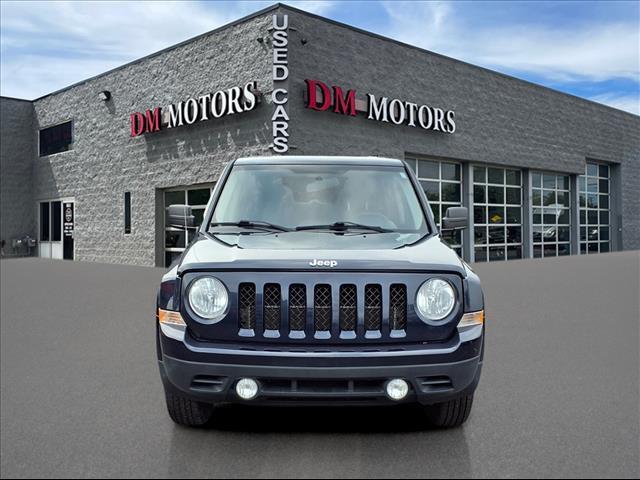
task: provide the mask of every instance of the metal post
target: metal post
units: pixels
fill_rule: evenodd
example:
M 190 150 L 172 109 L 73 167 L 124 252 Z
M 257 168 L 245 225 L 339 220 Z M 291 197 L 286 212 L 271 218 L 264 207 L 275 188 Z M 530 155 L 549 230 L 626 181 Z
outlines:
M 533 258 L 533 219 L 532 196 L 531 171 L 528 169 L 522 169 L 522 198 L 523 202 L 522 209 L 522 240 L 523 258 Z
M 610 234 L 610 251 L 619 251 L 624 249 L 622 231 L 623 227 L 622 222 L 622 180 L 621 165 L 609 164 L 609 212 Z
M 474 255 L 474 225 L 473 202 L 473 187 L 472 164 L 468 162 L 462 163 L 463 204 L 468 210 L 468 228 L 463 231 L 463 257 L 467 262 L 471 263 L 475 260 Z
M 571 243 L 571 255 L 580 255 L 580 219 L 579 215 L 580 211 L 579 204 L 579 194 L 578 175 L 570 175 L 570 221 Z

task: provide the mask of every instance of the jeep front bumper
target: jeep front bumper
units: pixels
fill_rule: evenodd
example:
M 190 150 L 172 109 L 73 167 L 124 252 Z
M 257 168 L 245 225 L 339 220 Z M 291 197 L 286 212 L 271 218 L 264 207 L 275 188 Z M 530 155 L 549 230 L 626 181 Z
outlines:
M 442 402 L 473 392 L 479 381 L 482 365 L 484 333 L 481 326 L 459 333 L 450 342 L 409 346 L 341 348 L 333 347 L 304 349 L 291 347 L 290 349 L 256 348 L 248 349 L 242 346 L 202 344 L 192 339 L 179 341 L 158 330 L 158 357 L 161 376 L 166 389 L 172 389 L 195 400 L 212 403 L 289 404 L 399 404 L 387 396 L 385 386 L 389 380 L 397 378 L 405 380 L 409 385 L 409 394 L 400 402 L 417 402 L 425 405 Z M 249 401 L 241 400 L 235 392 L 235 385 L 242 377 L 257 380 L 259 388 L 258 397 Z

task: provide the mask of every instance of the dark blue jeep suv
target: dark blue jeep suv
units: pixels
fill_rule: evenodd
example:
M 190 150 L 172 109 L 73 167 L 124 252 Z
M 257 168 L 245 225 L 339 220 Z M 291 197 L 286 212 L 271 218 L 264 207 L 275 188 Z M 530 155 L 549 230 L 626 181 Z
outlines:
M 213 417 L 215 404 L 230 403 L 289 405 L 356 405 L 421 403 L 428 419 L 438 427 L 460 426 L 469 415 L 482 367 L 484 331 L 484 300 L 478 276 L 443 241 L 422 188 L 408 165 L 399 160 L 363 157 L 282 157 L 241 158 L 229 164 L 217 184 L 198 228 L 188 205 L 174 205 L 167 207 L 167 223 L 189 231 L 195 237 L 189 247 L 163 278 L 157 303 L 157 353 L 169 414 L 176 423 L 193 426 L 203 425 Z M 442 220 L 442 232 L 465 228 L 469 219 L 466 207 L 451 207 Z

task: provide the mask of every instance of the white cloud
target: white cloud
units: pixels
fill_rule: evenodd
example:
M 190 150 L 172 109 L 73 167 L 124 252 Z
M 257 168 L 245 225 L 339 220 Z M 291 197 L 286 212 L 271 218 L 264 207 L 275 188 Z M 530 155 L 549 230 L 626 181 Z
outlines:
M 294 0 L 284 2 L 286 5 L 319 15 L 325 15 L 336 7 L 337 3 L 333 0 Z
M 640 93 L 639 91 L 636 95 L 628 94 L 622 95 L 611 93 L 603 94 L 591 97 L 590 100 L 632 113 L 636 115 L 640 115 Z
M 98 2 L 3 2 L 1 14 L 2 66 L 1 79 L 2 93 L 6 95 L 31 98 L 45 94 L 212 29 L 235 18 L 234 12 L 205 9 L 201 4 L 193 3 L 146 2 L 142 3 Z
M 567 81 L 581 80 L 600 81 L 615 78 L 623 78 L 637 81 L 640 75 L 640 31 L 636 20 L 612 23 L 599 22 L 588 25 L 574 26 L 546 27 L 524 21 L 519 24 L 469 26 L 465 24 L 464 3 L 407 3 L 394 1 L 383 3 L 391 21 L 387 34 L 399 40 L 459 59 L 492 68 L 532 73 L 552 80 Z
M 37 55 L 20 57 L 20 61 L 3 62 L 1 75 L 2 95 L 28 99 L 33 99 L 99 74 L 121 65 L 124 62 L 117 60 L 110 60 L 66 58 L 58 58 L 54 59 Z
M 0 84 L 3 95 L 32 99 L 59 89 L 216 28 L 272 4 L 270 1 L 236 3 L 232 5 L 218 3 L 153 1 L 137 2 L 80 1 L 13 2 L 2 0 L 0 4 L 0 40 L 2 59 Z M 333 8 L 333 2 L 291 2 L 296 6 L 321 14 Z
M 220 11 L 204 8 L 201 3 L 185 2 L 138 2 L 134 3 L 90 2 L 2 2 L 2 39 L 10 41 L 12 45 L 39 50 L 66 48 L 69 54 L 98 54 L 123 57 L 141 56 L 216 27 L 236 17 L 231 11 Z

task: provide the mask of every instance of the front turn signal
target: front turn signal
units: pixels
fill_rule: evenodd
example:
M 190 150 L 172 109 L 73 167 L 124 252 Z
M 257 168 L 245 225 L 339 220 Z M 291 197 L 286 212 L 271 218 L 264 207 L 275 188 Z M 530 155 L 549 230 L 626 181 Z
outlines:
M 475 312 L 465 313 L 462 318 L 457 327 L 466 327 L 479 326 L 484 325 L 484 310 L 480 310 Z
M 158 309 L 158 315 L 157 315 L 159 323 L 162 324 L 178 326 L 187 326 L 179 312 L 160 309 Z

